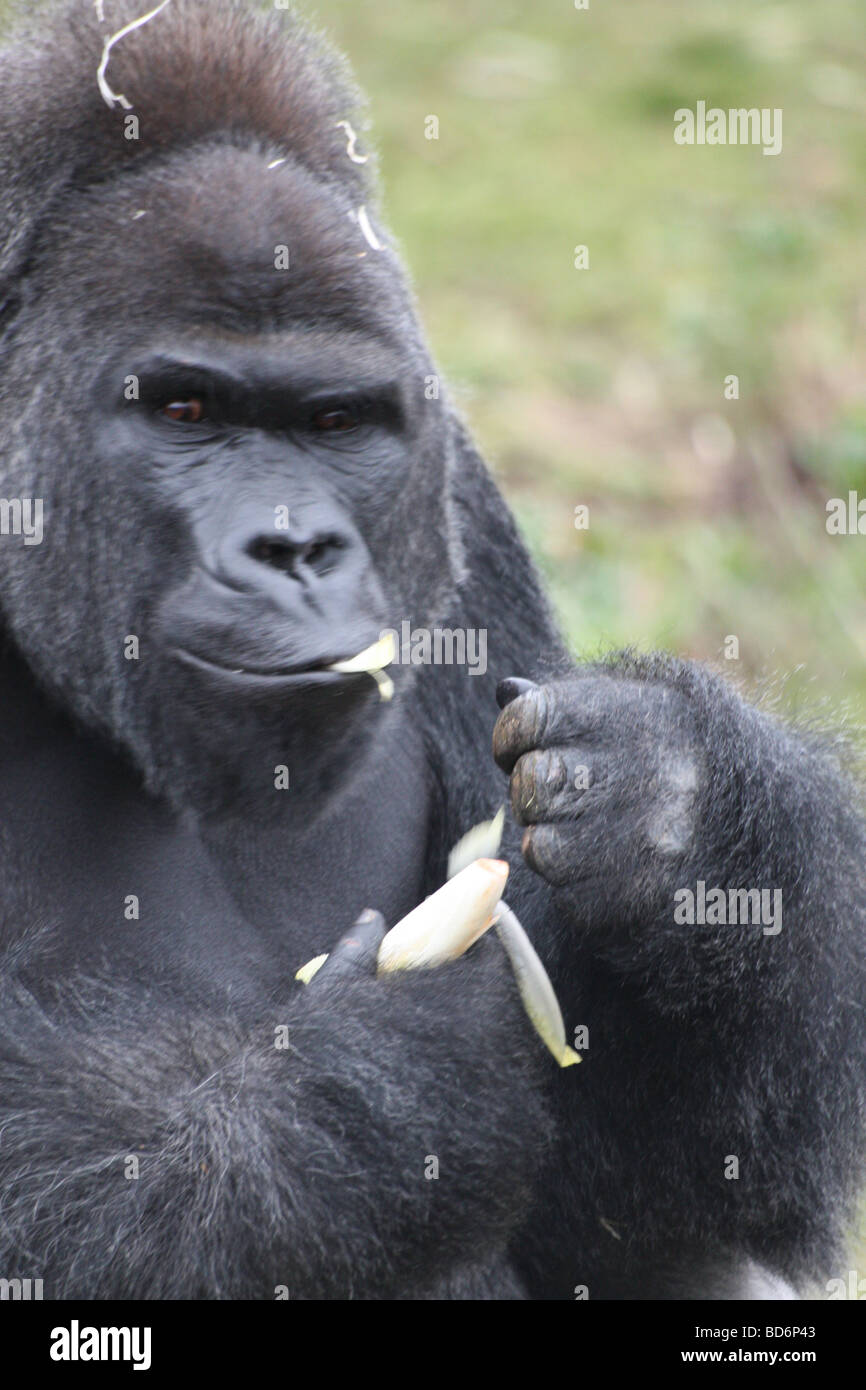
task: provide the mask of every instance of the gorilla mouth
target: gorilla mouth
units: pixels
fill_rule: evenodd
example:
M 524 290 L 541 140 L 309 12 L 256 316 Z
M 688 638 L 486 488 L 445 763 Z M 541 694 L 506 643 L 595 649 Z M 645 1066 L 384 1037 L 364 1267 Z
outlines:
M 205 658 L 183 648 L 174 648 L 174 654 L 185 663 L 232 680 L 287 683 L 292 682 L 332 683 L 342 681 L 347 677 L 366 676 L 374 678 L 382 700 L 391 700 L 393 693 L 393 684 L 383 669 L 395 660 L 396 650 L 391 635 L 380 639 L 353 656 L 346 658 L 320 658 L 302 665 L 279 668 L 244 665 L 232 666 Z
M 337 682 L 349 675 L 362 673 L 349 673 L 333 669 L 335 662 L 326 658 L 297 666 L 268 668 L 248 665 L 230 665 L 205 658 L 186 649 L 175 648 L 173 654 L 181 661 L 196 668 L 234 679 L 279 682 L 309 679 L 318 679 Z

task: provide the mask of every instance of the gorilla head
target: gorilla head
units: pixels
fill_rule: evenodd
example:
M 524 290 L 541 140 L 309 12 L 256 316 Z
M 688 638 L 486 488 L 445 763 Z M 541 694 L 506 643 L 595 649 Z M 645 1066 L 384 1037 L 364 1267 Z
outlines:
M 182 787 L 202 804 L 240 794 L 251 745 L 282 762 L 313 742 L 320 785 L 375 741 L 375 730 L 393 716 L 368 677 L 327 671 L 406 618 L 431 626 L 445 611 L 462 566 L 447 484 L 454 454 L 451 417 L 424 383 L 433 373 L 398 263 L 375 214 L 353 92 L 340 66 L 284 12 L 252 17 L 248 5 L 174 0 L 166 9 L 112 47 L 104 80 L 133 108 L 110 107 L 100 93 L 94 59 L 103 41 L 143 11 L 139 2 L 105 6 L 111 21 L 101 25 L 92 6 L 69 6 L 67 21 L 32 27 L 26 62 L 13 51 L 0 131 L 0 179 L 11 192 L 0 214 L 2 333 L 0 340 L 0 435 L 13 444 L 6 462 L 6 495 L 45 499 L 45 540 L 41 547 L 1 549 L 5 621 L 37 673 L 88 725 L 96 725 L 132 754 L 154 790 Z M 248 39 L 234 44 L 220 39 L 221 28 Z M 207 739 L 197 734 L 207 707 Z M 190 53 L 198 81 L 189 88 Z

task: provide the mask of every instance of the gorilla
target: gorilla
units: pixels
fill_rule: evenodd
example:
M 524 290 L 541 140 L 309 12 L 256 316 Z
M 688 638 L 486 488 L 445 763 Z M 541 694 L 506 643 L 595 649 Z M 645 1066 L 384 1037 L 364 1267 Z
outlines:
M 841 740 L 787 727 L 699 664 L 629 651 L 579 665 L 568 655 L 516 527 L 433 367 L 393 241 L 381 223 L 356 93 L 341 61 L 292 14 L 236 0 L 105 1 L 63 0 L 32 10 L 0 53 L 0 431 L 3 462 L 0 721 L 0 1275 L 43 1278 L 47 1298 L 670 1299 L 792 1296 L 834 1267 L 862 1174 L 866 1107 L 866 836 Z M 448 965 L 379 978 L 353 932 L 379 934 L 444 882 L 450 847 L 507 800 L 508 898 L 548 969 L 583 1065 L 558 1069 L 533 1030 L 495 933 Z M 407 621 L 414 630 L 485 634 L 487 666 L 397 661 L 389 701 L 366 673 L 334 669 Z M 307 959 L 330 950 L 330 962 L 305 989 L 294 976 Z M 721 911 L 718 901 L 773 903 L 771 914 Z M 41 536 L 12 524 L 42 508 Z

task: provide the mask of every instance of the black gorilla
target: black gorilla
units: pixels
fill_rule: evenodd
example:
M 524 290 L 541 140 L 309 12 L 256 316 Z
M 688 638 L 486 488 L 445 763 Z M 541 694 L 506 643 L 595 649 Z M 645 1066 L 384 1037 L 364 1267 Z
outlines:
M 826 1270 L 836 1257 L 862 1164 L 866 1051 L 864 829 L 832 752 L 787 730 L 701 668 L 661 656 L 571 665 L 510 515 L 436 381 L 395 252 L 375 212 L 351 86 L 341 65 L 290 16 L 234 1 L 176 0 L 111 47 L 97 83 L 104 42 L 146 5 L 50 5 L 0 57 L 0 426 L 6 499 L 44 499 L 44 543 L 0 539 L 2 959 L 0 1019 L 0 1275 L 44 1278 L 46 1296 L 139 1297 L 493 1297 L 724 1297 L 778 1292 Z M 569 1026 L 590 1030 L 583 1066 L 558 1071 L 528 1023 L 499 943 L 486 937 L 456 964 L 379 980 L 344 949 L 305 991 L 294 971 L 336 941 L 366 906 L 393 922 L 443 881 L 449 846 L 504 799 L 509 774 L 514 823 L 506 831 L 510 899 L 551 971 Z M 487 632 L 487 675 L 454 665 L 394 666 L 395 699 L 382 701 L 371 678 L 328 670 L 407 618 L 416 627 Z M 781 891 L 782 925 L 682 925 L 675 894 L 697 886 Z M 496 724 L 495 681 L 517 672 L 536 684 L 516 689 Z

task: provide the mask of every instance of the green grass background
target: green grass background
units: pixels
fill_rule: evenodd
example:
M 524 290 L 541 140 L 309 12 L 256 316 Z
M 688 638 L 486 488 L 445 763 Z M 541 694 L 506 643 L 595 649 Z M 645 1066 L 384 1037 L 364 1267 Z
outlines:
M 864 185 L 866 181 L 866 19 L 861 0 L 714 3 L 710 0 L 596 0 L 582 13 L 568 0 L 321 0 L 310 9 L 351 58 L 371 101 L 372 132 L 381 154 L 386 215 L 404 245 L 433 344 L 543 566 L 567 629 L 579 650 L 635 642 L 719 661 L 727 634 L 739 637 L 740 660 L 724 664 L 748 678 L 786 676 L 785 697 L 794 705 L 841 704 L 856 724 L 866 698 L 866 537 L 829 537 L 825 527 L 827 498 L 866 488 Z M 783 108 L 784 148 L 774 159 L 754 147 L 680 147 L 673 142 L 673 111 L 703 99 L 710 105 Z M 740 376 L 740 401 L 725 401 L 722 385 L 729 372 Z M 590 530 L 574 530 L 573 507 L 590 505 Z M 589 246 L 590 270 L 572 268 L 576 244 Z M 440 140 L 424 139 L 425 116 L 439 116 Z

